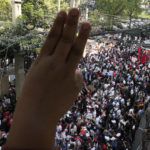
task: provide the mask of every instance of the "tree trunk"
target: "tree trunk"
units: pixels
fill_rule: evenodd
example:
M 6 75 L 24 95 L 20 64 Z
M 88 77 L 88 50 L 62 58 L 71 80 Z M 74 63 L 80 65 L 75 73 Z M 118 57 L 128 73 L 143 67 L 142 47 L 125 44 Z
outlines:
M 109 29 L 112 29 L 112 23 L 113 19 L 111 15 L 109 18 L 108 16 L 109 20 L 108 19 L 109 22 Z
M 74 8 L 75 6 L 75 0 L 71 0 L 70 3 L 70 8 Z
M 130 14 L 129 19 L 129 29 L 131 29 L 132 17 Z
M 58 0 L 58 13 L 60 10 L 60 0 Z
M 86 11 L 85 18 L 87 22 L 88 20 L 88 16 L 89 10 L 86 6 Z
M 21 2 L 21 0 L 16 0 L 18 1 L 12 0 L 12 20 L 13 24 L 16 24 L 17 18 L 22 15 Z
M 5 75 L 1 77 L 0 82 L 0 96 L 3 96 L 4 94 L 8 94 L 9 86 L 9 84 L 8 75 Z
M 22 55 L 16 54 L 15 55 L 15 70 L 16 84 L 16 97 L 18 97 L 20 93 L 24 80 L 25 75 L 24 70 L 24 57 Z
M 114 21 L 114 17 L 112 15 L 111 20 L 111 29 L 113 29 Z
M 81 2 L 80 0 L 76 0 L 75 8 L 76 6 L 78 8 Z

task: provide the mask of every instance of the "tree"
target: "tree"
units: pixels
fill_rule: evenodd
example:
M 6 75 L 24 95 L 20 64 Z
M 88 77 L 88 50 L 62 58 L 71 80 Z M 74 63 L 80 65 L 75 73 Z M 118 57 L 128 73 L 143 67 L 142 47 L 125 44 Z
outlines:
M 52 24 L 53 21 L 58 11 L 58 0 L 21 0 L 23 1 L 22 6 L 22 20 L 23 18 L 25 25 L 26 23 L 26 27 L 28 30 L 32 30 L 36 27 L 48 28 L 50 24 Z M 61 4 L 61 9 L 62 9 L 66 10 L 69 6 L 69 3 L 64 0 L 60 0 Z
M 25 52 L 28 51 L 34 51 L 36 52 L 41 46 L 44 41 L 46 34 L 44 33 L 45 36 L 43 36 L 43 33 L 41 33 L 35 30 L 30 31 L 26 30 L 22 24 L 22 23 L 17 22 L 19 23 L 15 26 L 10 26 L 6 27 L 2 30 L 0 30 L 0 58 L 6 65 L 5 60 L 6 52 L 7 50 L 7 59 L 9 59 L 12 63 L 12 60 L 15 56 L 16 54 L 24 56 Z M 7 65 L 2 66 L 5 68 L 6 66 Z
M 136 16 L 142 12 L 141 4 L 143 0 L 126 0 L 126 4 L 125 13 L 129 18 L 130 22 L 129 23 L 129 28 L 131 28 L 131 24 L 133 16 L 134 17 L 138 17 Z
M 26 51 L 35 51 L 40 48 L 44 40 L 44 36 L 39 33 L 38 31 L 34 30 L 30 31 L 26 30 L 22 24 L 22 23 L 17 22 L 19 23 L 15 26 L 10 26 L 1 30 L 0 31 L 0 60 L 4 62 L 3 69 L 6 68 L 6 59 L 10 60 L 8 61 L 10 62 L 14 62 L 12 61 L 15 57 L 15 70 L 16 82 L 16 86 L 17 96 L 20 91 L 24 78 L 24 55 Z M 7 59 L 6 57 L 7 55 Z
M 90 11 L 90 17 L 89 15 L 90 22 L 92 25 L 93 26 L 98 26 L 99 25 L 100 17 L 99 13 L 97 9 L 96 9 L 92 11 Z
M 37 26 L 42 26 L 44 23 L 44 15 L 47 10 L 47 6 L 45 4 L 43 0 L 22 0 L 22 20 L 23 18 L 25 25 L 26 23 L 26 27 L 28 30 L 32 30 Z
M 45 14 L 45 19 L 49 25 L 52 25 L 53 21 L 56 16 L 56 15 L 58 12 L 58 0 L 44 0 L 46 7 L 47 5 L 47 10 L 48 10 Z M 68 10 L 69 6 L 69 2 L 66 0 L 60 0 L 60 9 L 63 10 Z
M 106 17 L 107 15 L 107 19 L 109 26 L 110 29 L 112 26 L 113 21 L 114 17 L 114 16 L 121 15 L 123 14 L 125 7 L 126 9 L 125 0 L 96 0 L 96 3 L 98 8 L 101 13 L 105 14 Z
M 11 18 L 11 1 L 9 0 L 0 0 L 0 20 L 7 21 L 5 20 L 10 20 Z
M 2 58 L 2 54 L 3 54 L 2 50 L 8 48 L 8 57 L 11 53 L 12 56 L 14 53 L 20 53 L 24 54 L 24 51 L 29 50 L 34 51 L 41 46 L 44 41 L 45 36 L 42 35 L 46 33 L 40 33 L 39 31 L 35 30 L 29 31 L 25 29 L 22 23 L 23 22 L 18 22 L 17 25 L 12 25 L 5 28 L 1 30 L 0 31 L 0 58 Z

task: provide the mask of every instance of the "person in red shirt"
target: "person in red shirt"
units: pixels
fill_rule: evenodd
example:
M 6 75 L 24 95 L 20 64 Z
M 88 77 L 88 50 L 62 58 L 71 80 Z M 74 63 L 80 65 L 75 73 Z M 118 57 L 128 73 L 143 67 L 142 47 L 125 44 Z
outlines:
M 107 150 L 107 148 L 106 144 L 102 144 L 101 146 L 102 150 Z

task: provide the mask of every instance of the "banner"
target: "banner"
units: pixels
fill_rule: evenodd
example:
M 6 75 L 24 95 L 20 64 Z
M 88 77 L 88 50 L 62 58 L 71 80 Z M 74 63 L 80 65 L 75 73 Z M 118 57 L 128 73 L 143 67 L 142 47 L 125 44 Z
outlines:
M 145 63 L 146 59 L 146 49 L 142 56 L 141 61 L 141 63 Z

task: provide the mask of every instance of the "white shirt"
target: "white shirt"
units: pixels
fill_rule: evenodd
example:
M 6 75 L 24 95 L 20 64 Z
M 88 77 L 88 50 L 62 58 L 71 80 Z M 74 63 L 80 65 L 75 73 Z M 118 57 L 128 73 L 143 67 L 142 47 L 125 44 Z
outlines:
M 56 130 L 57 132 L 61 132 L 62 130 L 62 126 L 60 125 L 58 125 Z
M 95 121 L 96 125 L 99 125 L 100 120 L 100 116 L 98 116 Z
M 125 103 L 125 101 L 123 97 L 121 100 L 121 104 L 124 105 Z
M 6 98 L 8 99 L 5 99 L 5 103 L 8 104 L 10 104 L 10 98 Z
M 106 136 L 104 137 L 106 141 L 110 141 L 110 137 L 108 136 Z
M 119 108 L 117 111 L 117 116 L 120 116 L 121 114 L 121 110 Z

